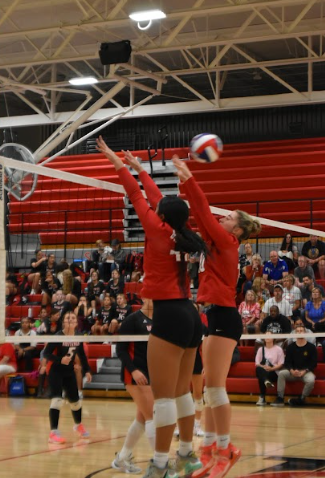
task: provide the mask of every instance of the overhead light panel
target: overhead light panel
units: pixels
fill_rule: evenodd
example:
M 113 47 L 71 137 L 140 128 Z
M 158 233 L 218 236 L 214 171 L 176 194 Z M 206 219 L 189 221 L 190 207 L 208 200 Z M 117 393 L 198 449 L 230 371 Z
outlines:
M 147 10 L 143 11 L 135 12 L 129 15 L 129 19 L 130 18 L 135 21 L 138 22 L 138 27 L 140 30 L 144 30 L 148 29 L 151 25 L 153 20 L 162 19 L 162 18 L 166 18 L 166 14 L 162 11 L 158 9 L 154 9 L 152 10 Z M 142 22 L 149 22 L 145 25 L 142 25 Z
M 78 78 L 73 78 L 69 80 L 69 82 L 70 84 L 75 86 L 90 85 L 98 83 L 98 80 L 94 77 L 76 77 Z

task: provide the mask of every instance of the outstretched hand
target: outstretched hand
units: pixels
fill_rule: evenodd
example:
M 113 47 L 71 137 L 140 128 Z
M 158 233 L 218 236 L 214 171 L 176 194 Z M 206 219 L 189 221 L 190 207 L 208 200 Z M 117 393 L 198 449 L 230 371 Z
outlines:
M 178 156 L 176 155 L 175 154 L 172 158 L 173 163 L 177 170 L 176 174 L 182 182 L 184 182 L 188 180 L 188 179 L 192 177 L 192 174 L 187 165 L 184 161 L 180 160 Z
M 128 150 L 126 151 L 122 150 L 125 156 L 125 159 L 128 165 L 134 169 L 137 173 L 139 173 L 144 170 L 143 169 L 142 165 L 139 162 L 137 158 L 133 156 L 131 152 Z
M 124 167 L 123 161 L 109 148 L 103 139 L 101 135 L 96 140 L 97 145 L 96 148 L 99 152 L 103 153 L 110 162 L 112 163 L 116 170 L 120 169 L 120 168 Z

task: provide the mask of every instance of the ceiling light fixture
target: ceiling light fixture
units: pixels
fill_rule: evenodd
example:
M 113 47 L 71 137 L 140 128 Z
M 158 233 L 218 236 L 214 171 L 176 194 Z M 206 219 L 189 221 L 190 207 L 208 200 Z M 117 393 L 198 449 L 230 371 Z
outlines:
M 151 25 L 153 20 L 159 19 L 166 18 L 166 14 L 163 11 L 156 9 L 153 10 L 147 10 L 145 11 L 135 12 L 129 15 L 130 16 L 128 17 L 137 22 L 138 28 L 141 30 L 147 30 Z M 142 25 L 141 22 L 149 22 L 145 25 Z
M 75 86 L 90 85 L 98 83 L 98 80 L 94 77 L 80 77 L 76 78 L 73 78 L 69 80 L 69 82 L 70 84 Z

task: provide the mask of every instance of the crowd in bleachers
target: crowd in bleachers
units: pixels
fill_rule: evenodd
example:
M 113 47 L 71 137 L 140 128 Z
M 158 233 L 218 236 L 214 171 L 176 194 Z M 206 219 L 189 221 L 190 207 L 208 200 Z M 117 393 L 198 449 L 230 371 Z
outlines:
M 118 334 L 120 326 L 125 317 L 141 306 L 141 283 L 143 276 L 143 253 L 136 251 L 127 251 L 121 247 L 119 240 L 113 239 L 109 245 L 105 245 L 101 239 L 97 241 L 86 271 L 62 259 L 58 264 L 53 253 L 46 255 L 41 251 L 37 251 L 35 257 L 31 262 L 30 272 L 19 274 L 7 271 L 6 293 L 7 306 L 21 306 L 20 320 L 12 314 L 7 313 L 7 333 L 21 336 L 37 334 L 41 335 L 57 333 L 61 327 L 61 320 L 65 312 L 74 311 L 78 319 L 78 332 L 82 334 L 107 335 Z M 244 252 L 239 255 L 239 277 L 237 287 L 237 303 L 245 334 L 266 333 L 288 333 L 293 332 L 302 325 L 309 331 L 318 332 L 325 332 L 325 292 L 321 283 L 325 284 L 325 243 L 313 236 L 303 244 L 301 251 L 293 242 L 290 234 L 286 234 L 280 247 L 271 251 L 268 258 L 263 258 L 258 252 L 254 252 L 252 244 L 247 243 L 242 246 Z M 15 345 L 15 356 L 17 364 L 23 363 L 22 369 L 26 371 L 33 370 L 33 359 L 39 355 L 39 348 L 24 343 Z M 189 258 L 188 267 L 193 293 L 198 286 L 199 276 L 198 272 L 199 256 L 194 254 Z M 325 358 L 325 339 L 307 339 L 314 346 L 322 346 Z M 240 345 L 251 345 L 255 342 L 253 336 L 251 340 L 240 341 Z M 284 349 L 288 341 L 280 341 L 276 344 Z M 39 312 L 34 317 L 35 306 L 39 307 Z M 256 349 L 261 345 L 260 341 L 256 341 Z

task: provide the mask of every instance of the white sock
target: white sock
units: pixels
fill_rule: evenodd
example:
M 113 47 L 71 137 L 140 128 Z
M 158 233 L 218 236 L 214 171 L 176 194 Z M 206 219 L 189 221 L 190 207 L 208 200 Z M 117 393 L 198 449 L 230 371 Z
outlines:
M 155 450 L 154 454 L 153 461 L 155 465 L 156 466 L 161 469 L 162 469 L 166 468 L 168 461 L 168 453 L 164 453 L 156 452 Z
M 179 449 L 178 451 L 180 456 L 183 457 L 187 456 L 189 453 L 193 451 L 192 442 L 185 442 L 181 440 L 180 439 L 179 445 Z
M 202 420 L 198 419 L 195 419 L 194 425 L 196 428 L 200 428 L 200 421 Z
M 218 435 L 217 438 L 217 444 L 218 448 L 225 449 L 227 448 L 230 442 L 230 435 Z
M 134 447 L 144 432 L 145 428 L 144 424 L 139 422 L 135 419 L 132 423 L 128 430 L 122 450 L 119 453 L 119 458 L 123 460 L 129 459 L 132 454 L 132 451 Z
M 155 447 L 155 440 L 156 432 L 153 420 L 147 420 L 145 423 L 145 433 L 151 448 L 152 448 L 153 451 Z
M 217 441 L 217 435 L 213 432 L 205 432 L 204 435 L 203 442 L 203 446 L 210 446 Z

